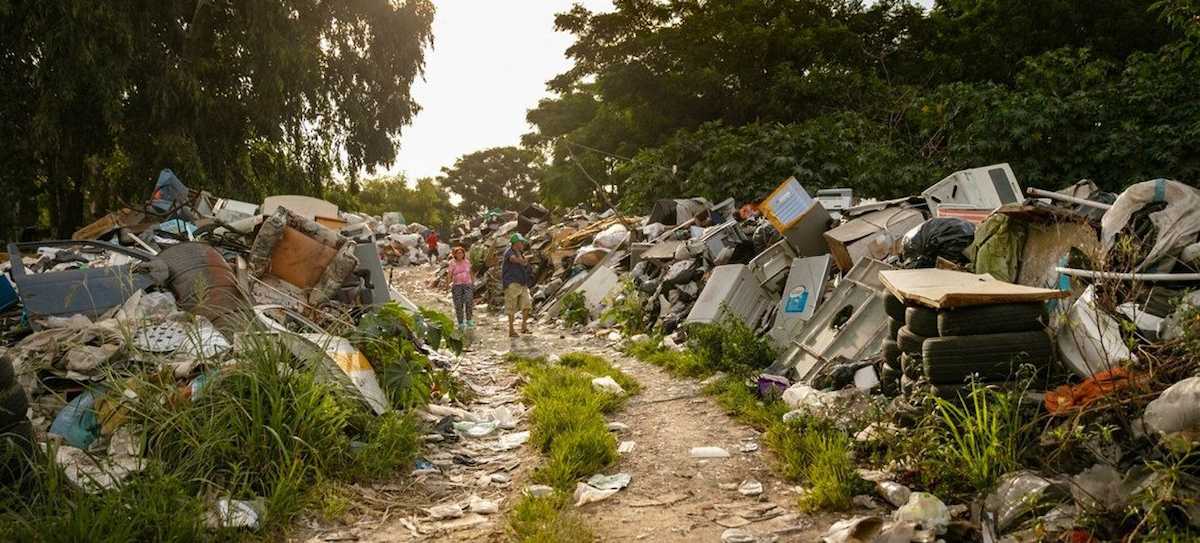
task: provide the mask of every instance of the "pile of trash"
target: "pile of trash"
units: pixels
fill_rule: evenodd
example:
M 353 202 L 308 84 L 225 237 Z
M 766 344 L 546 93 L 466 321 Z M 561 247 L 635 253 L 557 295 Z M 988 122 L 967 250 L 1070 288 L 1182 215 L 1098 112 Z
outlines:
M 445 369 L 454 358 L 443 349 L 459 349 L 461 338 L 448 318 L 418 307 L 391 286 L 383 265 L 388 254 L 408 255 L 405 235 L 421 235 L 422 228 L 391 216 L 376 218 L 347 212 L 326 201 L 303 196 L 273 196 L 258 204 L 219 198 L 187 188 L 169 169 L 162 172 L 149 203 L 142 209 L 121 209 L 82 228 L 68 240 L 8 243 L 0 290 L 5 343 L 0 352 L 0 432 L 14 439 L 1 440 L 0 484 L 21 476 L 22 463 L 8 461 L 14 448 L 28 454 L 47 441 L 57 444 L 55 459 L 75 485 L 99 491 L 110 488 L 145 466 L 140 457 L 144 439 L 127 423 L 131 402 L 139 399 L 133 380 L 151 380 L 188 398 L 197 398 L 226 371 L 246 363 L 253 350 L 269 343 L 291 358 L 292 368 L 308 372 L 343 394 L 369 418 L 403 407 L 388 393 L 398 388 L 379 373 L 384 365 L 408 378 L 426 369 L 415 361 Z M 401 353 L 371 351 L 370 340 L 387 338 L 403 344 Z M 222 501 L 215 508 L 232 512 L 240 502 Z
M 1177 181 L 1158 179 L 1132 185 L 1120 194 L 1104 193 L 1086 179 L 1058 191 L 1023 190 L 1007 163 L 953 173 L 918 195 L 886 201 L 859 201 L 846 189 L 823 190 L 811 196 L 795 179 L 788 179 L 761 202 L 715 204 L 702 198 L 663 199 L 641 217 L 571 211 L 557 222 L 538 205 L 520 212 L 494 213 L 461 226 L 454 241 L 471 248 L 472 261 L 489 272 L 480 276 L 475 290 L 487 303 L 498 304 L 498 261 L 513 231 L 530 237 L 535 270 L 535 305 L 543 319 L 563 321 L 567 300 L 582 298 L 591 330 L 630 329 L 656 333 L 667 347 L 682 348 L 692 323 L 717 323 L 734 318 L 767 339 L 779 355 L 753 385 L 764 393 L 786 389 L 785 398 L 818 398 L 850 389 L 888 410 L 919 405 L 925 396 L 964 402 L 976 388 L 1019 386 L 1043 407 L 1037 417 L 1064 424 L 1135 411 L 1119 423 L 1121 454 L 1070 468 L 1087 472 L 1033 474 L 1060 483 L 1083 477 L 1082 486 L 1100 469 L 1118 486 L 1148 460 L 1162 460 L 1165 437 L 1192 439 L 1200 429 L 1195 403 L 1196 351 L 1182 350 L 1200 302 L 1200 190 Z M 1061 507 L 1023 524 L 977 515 L 971 529 L 997 539 L 1042 519 L 1065 534 L 1077 528 L 1074 519 L 1092 511 L 1077 499 L 1069 520 Z M 840 525 L 841 531 L 942 534 L 943 523 L 900 522 L 899 516 L 890 523 L 870 520 Z M 1198 503 L 1200 485 L 1179 485 L 1171 504 Z M 633 304 L 641 322 L 620 322 L 613 309 Z M 938 498 L 922 494 L 920 503 L 897 502 L 900 509 L 928 510 Z M 1200 527 L 1200 514 L 1188 509 L 1187 519 Z

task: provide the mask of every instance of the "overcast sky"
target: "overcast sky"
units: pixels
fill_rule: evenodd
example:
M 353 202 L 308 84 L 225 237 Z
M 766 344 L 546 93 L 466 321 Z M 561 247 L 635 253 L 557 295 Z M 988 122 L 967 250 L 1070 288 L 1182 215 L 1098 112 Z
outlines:
M 434 48 L 427 55 L 425 79 L 413 86 L 414 97 L 423 108 L 410 127 L 403 130 L 397 161 L 388 172 L 406 172 L 411 179 L 435 175 L 462 154 L 497 146 L 517 145 L 521 135 L 529 130 L 524 116 L 547 92 L 544 83 L 570 66 L 563 53 L 573 40 L 569 34 L 554 32 L 554 15 L 571 7 L 573 0 L 434 0 L 437 10 L 433 24 Z M 611 10 L 611 0 L 579 0 L 581 4 L 594 10 Z
M 554 32 L 554 14 L 568 10 L 576 1 L 593 10 L 611 10 L 612 0 L 434 0 L 437 9 L 433 25 L 435 47 L 427 54 L 425 78 L 414 85 L 414 96 L 423 109 L 403 132 L 396 162 L 386 173 L 405 172 L 411 180 L 436 175 L 461 155 L 492 147 L 518 144 L 521 135 L 529 131 L 524 115 L 548 94 L 544 83 L 570 66 L 564 54 L 573 39 L 569 34 Z M 933 0 L 917 0 L 928 7 Z

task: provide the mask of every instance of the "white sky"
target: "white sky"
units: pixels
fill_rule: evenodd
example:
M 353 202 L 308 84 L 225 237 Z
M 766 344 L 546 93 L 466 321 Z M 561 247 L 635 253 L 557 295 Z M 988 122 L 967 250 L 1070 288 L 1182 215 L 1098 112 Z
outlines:
M 433 22 L 434 48 L 427 53 L 425 78 L 414 85 L 413 95 L 423 109 L 403 131 L 396 162 L 385 173 L 406 172 L 410 181 L 439 174 L 441 167 L 451 165 L 460 155 L 492 147 L 519 144 L 520 136 L 530 130 L 524 116 L 540 99 L 549 95 L 544 83 L 571 66 L 564 53 L 572 41 L 571 35 L 554 31 L 554 15 L 578 3 L 595 11 L 612 10 L 612 0 L 434 0 L 437 11 Z M 933 0 L 916 0 L 928 8 Z
M 545 82 L 569 68 L 570 63 L 563 53 L 573 40 L 569 34 L 554 31 L 554 14 L 568 10 L 576 1 L 593 10 L 608 11 L 612 0 L 435 0 L 436 12 L 433 24 L 434 48 L 427 53 L 425 79 L 414 84 L 413 95 L 422 108 L 411 126 L 404 129 L 396 162 L 386 173 L 405 172 L 411 180 L 439 174 L 441 167 L 451 165 L 460 155 L 492 147 L 519 144 L 520 136 L 530 130 L 525 120 L 526 112 L 547 94 Z

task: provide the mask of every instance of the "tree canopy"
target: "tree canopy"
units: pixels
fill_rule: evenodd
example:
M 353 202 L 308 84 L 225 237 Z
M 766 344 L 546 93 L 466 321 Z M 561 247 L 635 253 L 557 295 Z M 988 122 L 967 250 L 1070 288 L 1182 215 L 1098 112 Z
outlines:
M 1024 183 L 1056 187 L 1086 176 L 1113 190 L 1147 176 L 1168 175 L 1195 182 L 1195 132 L 1200 123 L 1200 90 L 1186 83 L 1199 68 L 1191 46 L 1197 38 L 1195 0 L 1119 0 L 1097 3 L 1084 0 L 940 0 L 928 11 L 908 1 L 801 0 L 789 1 L 617 0 L 611 12 L 593 12 L 578 6 L 556 18 L 557 27 L 577 38 L 567 53 L 576 64 L 547 83 L 556 96 L 540 102 L 526 117 L 534 129 L 522 142 L 548 156 L 541 191 L 545 200 L 556 205 L 597 204 L 592 178 L 619 195 L 624 205 L 640 210 L 656 197 L 694 195 L 751 198 L 793 174 L 812 188 L 848 186 L 865 196 L 898 196 L 921 190 L 956 169 L 1009 161 Z
M 408 91 L 423 69 L 425 51 L 431 44 L 432 3 L 428 0 L 346 0 L 337 2 L 198 0 L 113 2 L 0 0 L 0 122 L 0 133 L 9 149 L 0 165 L 0 185 L 8 194 L 0 215 L 21 225 L 36 221 L 39 207 L 47 211 L 50 224 L 60 235 L 67 235 L 90 214 L 145 199 L 160 168 L 171 167 L 188 185 L 230 197 L 256 200 L 269 193 L 321 193 L 333 170 L 353 173 L 394 161 L 399 135 L 420 108 Z
M 540 154 L 531 150 L 510 146 L 486 149 L 461 156 L 452 166 L 442 168 L 442 174 L 438 179 L 438 184 L 460 197 L 458 208 L 472 212 L 491 208 L 520 209 L 536 200 L 543 160 Z

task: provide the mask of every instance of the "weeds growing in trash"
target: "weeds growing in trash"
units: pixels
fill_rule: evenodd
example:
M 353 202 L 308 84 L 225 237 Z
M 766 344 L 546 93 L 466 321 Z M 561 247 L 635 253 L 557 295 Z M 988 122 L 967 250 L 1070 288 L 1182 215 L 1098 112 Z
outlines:
M 633 342 L 626 346 L 625 352 L 630 355 L 640 360 L 663 368 L 676 375 L 688 377 L 706 377 L 716 372 L 688 351 L 678 351 L 669 349 L 662 345 L 661 337 L 651 337 L 647 339 Z
M 687 344 L 692 353 L 706 366 L 714 370 L 734 374 L 744 375 L 767 367 L 775 361 L 776 354 L 765 338 L 756 334 L 754 330 L 737 318 L 727 313 L 717 323 L 698 323 L 687 325 Z
M 564 295 L 560 300 L 560 315 L 566 327 L 582 326 L 587 324 L 590 319 L 590 314 L 586 306 L 586 300 L 582 292 L 576 291 Z
M 964 403 L 934 397 L 936 415 L 943 425 L 945 433 L 945 446 L 940 448 L 945 465 L 961 477 L 977 491 L 989 490 L 1003 474 L 1016 470 L 1022 465 L 1022 457 L 1035 436 L 1022 408 L 1023 390 L 1001 391 L 973 383 Z
M 618 460 L 616 440 L 608 430 L 604 414 L 615 410 L 621 406 L 625 398 L 594 389 L 590 381 L 597 376 L 610 376 L 629 394 L 635 393 L 641 386 L 602 358 L 582 352 L 562 355 L 560 364 L 551 364 L 544 360 L 512 356 L 508 359 L 527 380 L 521 392 L 525 402 L 532 406 L 529 417 L 531 428 L 530 443 L 547 456 L 545 462 L 535 470 L 533 481 L 554 487 L 556 492 L 548 497 L 523 496 L 508 516 L 509 531 L 515 540 L 533 542 L 590 541 L 595 538 L 582 525 L 575 513 L 569 511 L 569 494 L 578 480 L 600 472 Z
M 728 376 L 714 382 L 706 387 L 705 393 L 713 396 L 720 405 L 743 422 L 761 431 L 766 431 L 778 424 L 782 424 L 782 416 L 789 411 L 788 406 L 777 398 L 765 399 L 759 398 L 755 391 L 747 385 L 745 379 L 732 376 Z
M 649 332 L 646 320 L 647 313 L 645 309 L 646 304 L 632 279 L 626 278 L 622 280 L 620 289 L 612 298 L 612 302 L 601 315 L 601 321 L 610 323 L 622 332 L 626 337 Z
M 384 477 L 410 465 L 420 443 L 417 424 L 401 410 L 376 416 L 367 410 L 361 399 L 320 375 L 321 365 L 311 360 L 298 360 L 273 334 L 247 333 L 239 337 L 236 360 L 208 371 L 200 386 L 177 386 L 169 366 L 157 373 L 126 371 L 109 375 L 105 398 L 114 404 L 104 423 L 120 421 L 138 437 L 145 469 L 110 488 L 92 493 L 69 482 L 62 467 L 55 461 L 56 446 L 51 444 L 33 460 L 20 494 L 17 487 L 7 487 L 0 494 L 0 525 L 10 526 L 16 541 L 227 540 L 279 536 L 302 511 L 336 512 L 340 507 L 323 494 L 330 486 Z M 237 500 L 263 499 L 263 516 L 257 532 L 213 530 L 205 523 L 214 499 L 226 497 Z M 433 374 L 415 371 L 403 384 L 393 381 L 388 394 L 395 400 L 414 397 L 411 392 L 399 393 L 396 386 L 429 390 Z M 410 405 L 429 395 L 420 391 Z M 155 367 L 153 358 L 141 366 Z

